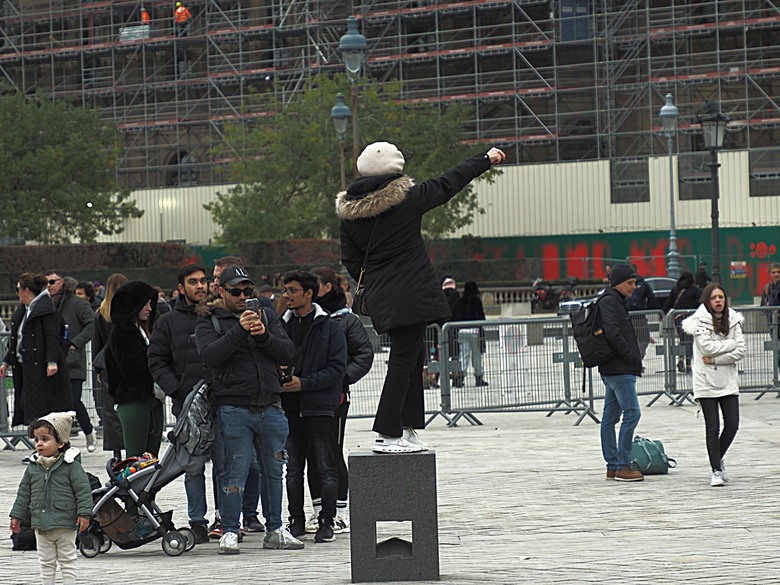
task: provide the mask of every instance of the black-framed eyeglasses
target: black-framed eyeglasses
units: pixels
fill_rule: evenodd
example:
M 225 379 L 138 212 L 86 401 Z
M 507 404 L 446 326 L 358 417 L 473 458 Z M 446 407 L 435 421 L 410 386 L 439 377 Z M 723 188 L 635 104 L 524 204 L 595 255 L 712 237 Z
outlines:
M 49 285 L 53 285 L 57 283 L 57 282 L 62 279 L 57 278 L 59 279 L 49 279 L 48 282 Z
M 302 291 L 305 289 L 298 287 L 300 288 L 290 287 L 285 287 L 283 291 L 283 294 L 292 295 L 296 293 L 297 292 Z
M 251 297 L 253 293 L 253 290 L 250 286 L 249 288 L 240 289 L 242 288 L 225 289 L 227 293 L 234 297 L 238 297 L 243 294 L 247 298 Z

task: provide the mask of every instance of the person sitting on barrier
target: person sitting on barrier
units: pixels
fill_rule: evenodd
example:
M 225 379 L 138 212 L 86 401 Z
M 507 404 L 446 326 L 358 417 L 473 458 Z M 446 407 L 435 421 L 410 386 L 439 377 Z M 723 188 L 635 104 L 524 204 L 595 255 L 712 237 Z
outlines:
M 606 479 L 631 482 L 644 480 L 643 474 L 630 468 L 633 435 L 641 416 L 640 408 L 636 391 L 636 379 L 641 376 L 642 359 L 636 334 L 626 307 L 626 300 L 635 291 L 637 275 L 634 270 L 626 264 L 615 264 L 610 276 L 610 286 L 606 288 L 598 305 L 604 334 L 614 354 L 608 361 L 599 366 L 599 372 L 606 388 L 601 425 L 601 440 L 602 452 L 607 465 Z M 615 428 L 622 415 L 622 422 L 617 440 Z
M 376 435 L 374 452 L 407 453 L 428 449 L 415 430 L 425 428 L 424 399 L 422 373 L 425 357 L 425 333 L 428 324 L 449 316 L 451 312 L 425 248 L 420 224 L 424 214 L 446 203 L 473 180 L 506 158 L 504 152 L 496 148 L 463 161 L 436 178 L 417 184 L 403 173 L 405 158 L 395 145 L 385 142 L 376 142 L 367 146 L 357 160 L 357 169 L 361 176 L 336 197 L 336 210 L 341 222 L 342 261 L 353 278 L 362 280 L 373 326 L 379 335 L 389 331 L 391 343 L 387 372 L 373 426 Z
M 710 486 L 722 487 L 729 479 L 724 466 L 724 458 L 739 428 L 739 395 L 737 362 L 745 356 L 746 345 L 742 330 L 744 316 L 729 307 L 725 291 L 719 283 L 712 283 L 705 288 L 701 298 L 702 303 L 695 313 L 683 321 L 683 330 L 694 338 L 693 383 L 694 398 L 699 402 L 705 422 L 706 445 L 712 472 Z M 719 407 L 723 417 L 723 430 L 719 433 Z
M 696 309 L 699 305 L 702 291 L 694 282 L 694 275 L 689 271 L 683 271 L 676 284 L 672 289 L 662 309 L 666 313 L 672 310 Z M 685 352 L 684 357 L 680 357 L 677 363 L 677 369 L 682 373 L 691 373 L 691 362 L 693 354 L 693 340 L 691 336 L 685 333 L 681 325 L 683 318 L 688 314 L 680 313 L 675 316 L 675 325 L 680 342 Z
M 466 327 L 458 329 L 457 335 L 460 352 L 460 366 L 461 370 L 460 379 L 453 384 L 457 386 L 462 386 L 467 372 L 470 357 L 474 370 L 476 386 L 487 386 L 488 382 L 484 378 L 482 355 L 485 351 L 484 329 L 480 327 Z M 465 283 L 463 295 L 455 305 L 453 312 L 453 321 L 485 321 L 485 315 L 478 288 L 477 283 L 472 280 Z

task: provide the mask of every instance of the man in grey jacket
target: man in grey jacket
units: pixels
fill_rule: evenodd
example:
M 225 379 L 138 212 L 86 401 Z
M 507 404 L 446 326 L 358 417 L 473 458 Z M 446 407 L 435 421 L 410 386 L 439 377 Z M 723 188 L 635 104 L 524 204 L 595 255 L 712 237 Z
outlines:
M 603 455 L 607 465 L 606 479 L 621 481 L 643 481 L 643 474 L 630 468 L 633 435 L 641 415 L 636 389 L 636 378 L 641 375 L 642 359 L 636 335 L 626 307 L 626 300 L 635 291 L 637 275 L 629 265 L 615 264 L 610 276 L 610 283 L 598 304 L 604 335 L 615 354 L 598 369 L 606 388 L 601 425 L 601 441 Z M 616 426 L 622 415 L 622 423 L 616 440 Z
M 51 268 L 46 274 L 48 290 L 56 309 L 62 317 L 66 325 L 67 361 L 71 384 L 73 405 L 79 425 L 86 437 L 87 450 L 91 453 L 97 449 L 96 435 L 88 413 L 82 399 L 82 388 L 86 377 L 86 346 L 92 339 L 95 314 L 87 301 L 75 295 L 76 280 L 69 277 L 63 278 L 57 270 Z

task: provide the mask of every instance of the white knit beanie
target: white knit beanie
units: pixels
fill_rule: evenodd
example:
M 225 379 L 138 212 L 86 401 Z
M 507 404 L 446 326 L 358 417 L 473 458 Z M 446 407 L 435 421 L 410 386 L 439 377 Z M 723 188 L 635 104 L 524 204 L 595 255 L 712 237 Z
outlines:
M 404 156 L 395 145 L 387 142 L 375 142 L 366 147 L 357 160 L 357 169 L 361 176 L 373 176 L 387 174 L 398 174 L 402 173 L 405 162 Z
M 53 412 L 38 419 L 45 421 L 51 424 L 55 430 L 59 441 L 63 443 L 70 443 L 70 434 L 74 418 L 76 414 L 74 411 L 68 411 L 66 412 Z

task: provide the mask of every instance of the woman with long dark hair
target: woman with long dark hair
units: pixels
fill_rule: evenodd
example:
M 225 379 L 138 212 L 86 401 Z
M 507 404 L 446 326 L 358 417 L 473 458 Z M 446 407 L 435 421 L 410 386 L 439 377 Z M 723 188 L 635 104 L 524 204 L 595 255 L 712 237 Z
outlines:
M 23 273 L 17 281 L 16 292 L 21 304 L 12 315 L 9 347 L 0 367 L 0 377 L 4 378 L 9 367 L 13 368 L 14 398 L 14 409 L 12 425 L 28 424 L 52 412 L 72 410 L 71 386 L 66 361 L 64 333 L 64 321 L 55 309 L 46 285 L 46 279 L 43 274 Z
M 739 395 L 737 362 L 745 356 L 746 346 L 742 330 L 743 316 L 729 307 L 725 291 L 719 283 L 713 283 L 706 286 L 702 294 L 700 306 L 693 315 L 683 321 L 683 330 L 694 338 L 693 357 L 693 382 L 694 398 L 699 402 L 705 421 L 706 445 L 712 472 L 710 486 L 723 486 L 729 479 L 724 466 L 724 458 L 739 428 Z M 720 433 L 720 413 L 723 418 L 723 429 Z
M 155 395 L 153 378 L 148 366 L 147 349 L 156 312 L 158 295 L 153 287 L 140 281 L 132 281 L 118 289 L 112 300 L 110 316 L 113 326 L 109 335 L 106 363 L 109 391 L 116 405 L 116 411 L 121 424 L 126 456 L 141 456 L 145 451 L 157 456 L 162 438 L 163 416 L 162 402 Z

